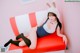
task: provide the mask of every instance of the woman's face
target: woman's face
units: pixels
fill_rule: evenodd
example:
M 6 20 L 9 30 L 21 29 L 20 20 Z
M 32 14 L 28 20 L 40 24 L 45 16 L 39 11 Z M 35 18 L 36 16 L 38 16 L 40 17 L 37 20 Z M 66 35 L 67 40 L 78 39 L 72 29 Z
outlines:
M 49 13 L 49 18 L 51 21 L 55 21 L 56 19 L 56 18 L 53 14 Z

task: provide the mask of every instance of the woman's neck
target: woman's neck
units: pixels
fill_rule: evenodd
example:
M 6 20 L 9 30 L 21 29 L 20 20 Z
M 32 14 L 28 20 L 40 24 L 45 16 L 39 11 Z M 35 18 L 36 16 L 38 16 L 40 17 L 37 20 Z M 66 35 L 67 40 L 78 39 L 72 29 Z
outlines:
M 57 21 L 58 20 L 51 21 L 50 19 L 50 23 L 54 24 L 55 23 L 56 25 Z

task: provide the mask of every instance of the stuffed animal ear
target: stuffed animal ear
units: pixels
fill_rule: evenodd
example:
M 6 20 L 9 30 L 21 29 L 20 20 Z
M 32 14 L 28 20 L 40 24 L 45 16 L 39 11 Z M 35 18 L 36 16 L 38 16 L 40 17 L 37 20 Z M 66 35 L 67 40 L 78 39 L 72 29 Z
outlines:
M 56 6 L 55 2 L 52 2 L 53 7 L 57 7 Z
M 50 8 L 52 6 L 48 3 L 45 4 Z
M 52 7 L 56 7 L 55 1 L 51 2 L 48 1 L 46 4 L 49 8 Z

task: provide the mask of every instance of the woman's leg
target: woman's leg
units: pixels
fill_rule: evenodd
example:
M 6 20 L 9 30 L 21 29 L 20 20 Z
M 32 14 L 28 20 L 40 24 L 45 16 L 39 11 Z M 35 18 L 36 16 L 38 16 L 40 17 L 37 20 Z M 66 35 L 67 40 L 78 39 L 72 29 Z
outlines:
M 19 46 L 26 46 L 26 43 L 22 40 L 19 44 Z
M 31 42 L 28 46 L 31 46 L 28 48 L 33 49 L 37 48 L 36 47 L 37 41 L 37 34 L 36 33 L 37 27 L 35 27 L 31 29 L 29 33 L 29 36 L 27 38 L 23 36 L 23 39 L 22 37 L 23 41 L 19 42 L 21 41 L 14 41 L 11 39 L 4 45 L 5 47 L 9 45 L 10 43 L 14 44 L 18 46 L 24 46 L 28 43 L 30 42 L 26 40 L 29 40 L 29 38 Z M 32 45 L 30 45 L 30 44 L 31 44 Z
M 11 39 L 6 43 L 5 42 L 4 47 L 6 47 L 11 43 L 17 46 L 19 46 L 20 41 L 14 41 Z
M 36 30 L 37 32 L 37 27 L 36 27 L 32 28 L 32 29 L 29 33 L 28 39 L 29 38 L 31 42 L 31 44 L 29 48 L 31 49 L 35 49 L 37 44 L 37 37 Z
M 7 47 L 10 43 L 15 45 L 18 46 L 25 46 L 26 44 L 23 40 L 21 41 L 14 41 L 11 39 L 6 43 L 5 42 L 4 47 Z
M 31 29 L 28 35 L 30 36 L 26 37 L 31 41 L 31 44 L 29 48 L 31 49 L 35 49 L 36 47 L 37 41 L 37 37 L 36 33 L 37 27 L 35 27 Z M 24 41 L 24 40 L 20 42 L 19 45 L 20 46 L 25 46 L 26 44 Z
M 29 47 L 31 45 L 31 42 L 29 38 L 25 37 L 24 35 L 21 36 L 22 39 L 24 40 L 19 43 L 20 46 L 25 45 L 26 44 Z M 24 43 L 26 43 L 24 44 Z
M 20 36 L 17 38 L 22 38 L 23 40 L 24 41 L 19 41 L 18 39 L 15 41 L 11 39 L 6 43 L 4 45 L 5 48 L 7 46 L 11 43 L 17 46 L 23 46 L 27 45 L 29 47 L 31 45 L 31 41 L 22 34 L 24 33 L 22 33 L 18 35 Z

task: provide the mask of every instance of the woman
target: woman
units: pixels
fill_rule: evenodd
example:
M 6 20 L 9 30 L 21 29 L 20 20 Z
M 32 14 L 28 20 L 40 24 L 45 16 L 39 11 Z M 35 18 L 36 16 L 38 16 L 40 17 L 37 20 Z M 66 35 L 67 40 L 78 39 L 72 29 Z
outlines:
M 45 20 L 47 21 L 43 22 L 42 23 L 40 26 L 35 26 L 37 27 L 32 28 L 28 34 L 29 36 L 27 38 L 22 34 L 24 33 L 22 33 L 16 37 L 16 40 L 18 41 L 14 41 L 11 39 L 4 45 L 5 47 L 9 45 L 10 43 L 14 44 L 18 46 L 23 46 L 27 45 L 30 49 L 35 49 L 36 47 L 37 41 L 37 37 L 42 37 L 47 35 L 50 34 L 55 33 L 53 32 L 57 31 L 57 35 L 61 37 L 63 37 L 63 39 L 65 42 L 65 44 L 67 44 L 67 40 L 65 36 L 66 35 L 61 34 L 60 31 L 62 27 L 62 25 L 57 17 L 57 15 L 53 12 L 48 12 L 47 20 L 46 18 Z M 17 40 L 19 39 L 22 38 L 24 40 L 22 41 Z M 49 3 L 48 6 L 50 7 Z

